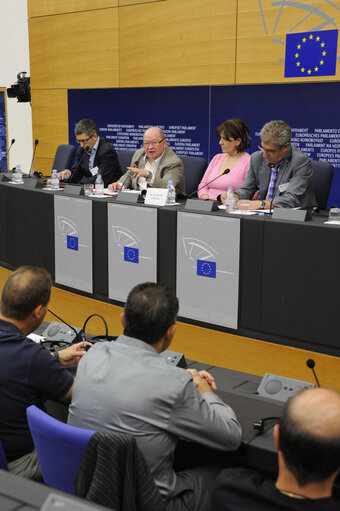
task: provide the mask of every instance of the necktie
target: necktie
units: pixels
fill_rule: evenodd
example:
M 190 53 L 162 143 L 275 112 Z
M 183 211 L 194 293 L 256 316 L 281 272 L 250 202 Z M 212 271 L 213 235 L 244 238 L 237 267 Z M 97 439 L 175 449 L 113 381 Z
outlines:
M 271 169 L 271 174 L 270 181 L 266 198 L 267 200 L 271 200 L 273 197 L 275 186 L 279 170 L 280 166 L 280 164 L 276 165 L 276 166 L 272 164 L 268 164 L 268 165 Z

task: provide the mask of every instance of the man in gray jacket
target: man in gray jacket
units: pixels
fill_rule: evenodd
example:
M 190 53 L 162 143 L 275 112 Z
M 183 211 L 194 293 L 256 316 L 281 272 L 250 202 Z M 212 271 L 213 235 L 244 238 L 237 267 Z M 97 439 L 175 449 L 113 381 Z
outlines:
M 119 190 L 123 187 L 138 190 L 145 190 L 151 186 L 155 188 L 166 188 L 169 180 L 172 180 L 178 194 L 185 195 L 184 168 L 181 160 L 168 145 L 163 130 L 157 127 L 151 127 L 145 131 L 143 138 L 143 148 L 137 150 L 132 157 L 131 167 L 128 167 L 128 171 L 120 178 L 118 182 L 111 183 L 108 188 L 112 190 Z
M 178 311 L 178 301 L 173 290 L 160 284 L 146 283 L 137 285 L 129 294 L 121 318 L 125 335 L 120 335 L 115 342 L 99 342 L 89 351 L 78 369 L 68 421 L 71 425 L 92 429 L 101 429 L 134 435 L 169 511 L 208 511 L 210 507 L 210 493 L 213 481 L 220 469 L 215 466 L 193 468 L 176 473 L 174 469 L 174 450 L 180 438 L 222 451 L 236 450 L 241 443 L 241 428 L 232 409 L 213 392 L 216 388 L 214 380 L 207 371 L 185 370 L 169 365 L 161 353 L 169 348 L 176 329 L 176 319 Z
M 260 151 L 253 153 L 251 157 L 250 169 L 241 188 L 235 192 L 236 201 L 250 200 L 250 209 L 267 209 L 275 207 L 308 209 L 316 206 L 314 191 L 314 181 L 311 160 L 291 143 L 292 131 L 290 126 L 282 120 L 274 120 L 265 124 L 260 132 L 261 144 Z M 251 200 L 256 192 L 258 193 L 255 200 Z M 222 194 L 222 201 L 225 202 L 225 194 Z

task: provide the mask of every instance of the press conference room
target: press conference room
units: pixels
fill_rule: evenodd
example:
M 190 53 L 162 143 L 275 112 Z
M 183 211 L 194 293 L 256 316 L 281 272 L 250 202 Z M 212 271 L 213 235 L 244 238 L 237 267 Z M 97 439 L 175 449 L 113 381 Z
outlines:
M 218 396 L 234 410 L 242 428 L 242 464 L 274 475 L 278 469 L 272 429 L 288 398 L 305 386 L 319 385 L 339 392 L 339 349 L 337 316 L 340 284 L 338 264 L 340 212 L 340 116 L 338 27 L 340 11 L 331 1 L 317 7 L 314 1 L 282 3 L 246 0 L 210 2 L 203 0 L 100 0 L 96 1 L 15 0 L 2 3 L 3 27 L 0 36 L 3 57 L 0 72 L 0 203 L 1 216 L 0 273 L 1 289 L 13 271 L 26 264 L 46 269 L 54 281 L 48 311 L 38 332 L 44 335 L 53 354 L 65 324 L 98 338 L 115 337 L 124 333 L 120 317 L 131 288 L 146 281 L 168 285 L 179 298 L 177 329 L 167 354 L 169 364 L 210 372 L 216 381 Z M 223 202 L 198 199 L 201 180 L 211 160 L 222 152 L 219 128 L 227 119 L 242 119 L 249 128 L 247 155 L 267 148 L 259 133 L 267 122 L 282 119 L 293 129 L 289 144 L 310 158 L 316 201 L 312 208 L 275 207 L 275 196 L 268 200 L 274 204 L 227 213 Z M 143 147 L 145 131 L 154 126 L 162 128 L 167 144 L 183 162 L 186 195 L 177 196 L 175 205 L 158 202 L 151 185 L 144 203 L 133 194 L 88 195 L 85 183 L 65 183 L 57 190 L 50 189 L 52 170 L 74 169 L 79 162 L 79 138 L 74 128 L 81 119 L 94 119 L 100 136 L 114 146 L 123 175 L 133 163 L 135 152 Z M 49 496 L 48 486 L 30 486 L 27 480 L 17 484 L 6 471 L 0 471 L 0 499 L 18 499 L 14 488 L 20 488 L 20 504 L 39 510 Z M 62 422 L 68 417 L 64 404 L 48 402 L 48 411 Z M 261 436 L 253 423 L 274 416 Z M 54 338 L 48 326 L 52 323 L 57 327 Z M 60 487 L 50 484 L 61 499 Z M 23 178 L 15 182 L 17 171 Z

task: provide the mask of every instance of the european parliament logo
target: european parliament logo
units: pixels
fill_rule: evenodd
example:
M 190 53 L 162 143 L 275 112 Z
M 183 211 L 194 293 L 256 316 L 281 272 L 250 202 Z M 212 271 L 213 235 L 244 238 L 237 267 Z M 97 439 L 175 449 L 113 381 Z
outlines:
M 67 235 L 67 247 L 68 249 L 78 251 L 78 237 L 69 235 Z
M 124 261 L 134 263 L 139 263 L 139 249 L 126 246 L 124 246 Z
M 216 278 L 216 262 L 204 260 L 199 260 L 198 258 L 197 263 L 197 275 L 200 276 L 208 277 L 212 278 Z
M 323 31 L 317 31 L 300 33 L 288 34 L 286 36 L 285 73 L 285 77 L 307 77 L 332 76 L 336 74 L 337 47 L 338 35 L 338 30 L 325 30 Z

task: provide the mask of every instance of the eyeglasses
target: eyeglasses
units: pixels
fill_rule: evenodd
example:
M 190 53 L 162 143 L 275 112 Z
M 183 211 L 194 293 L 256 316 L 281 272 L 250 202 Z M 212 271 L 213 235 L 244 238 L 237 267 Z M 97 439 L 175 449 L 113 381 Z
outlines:
M 165 139 L 164 137 L 163 139 L 159 141 L 147 142 L 143 142 L 143 146 L 146 147 L 152 146 L 156 147 L 162 143 Z
M 285 146 L 282 146 L 275 150 L 273 149 L 266 149 L 261 146 L 258 146 L 259 149 L 263 152 L 265 152 L 270 155 L 270 154 L 274 154 L 281 150 Z
M 92 138 L 94 134 L 91 135 L 91 136 L 86 139 L 82 139 L 80 140 L 76 139 L 76 142 L 79 144 L 86 143 Z

